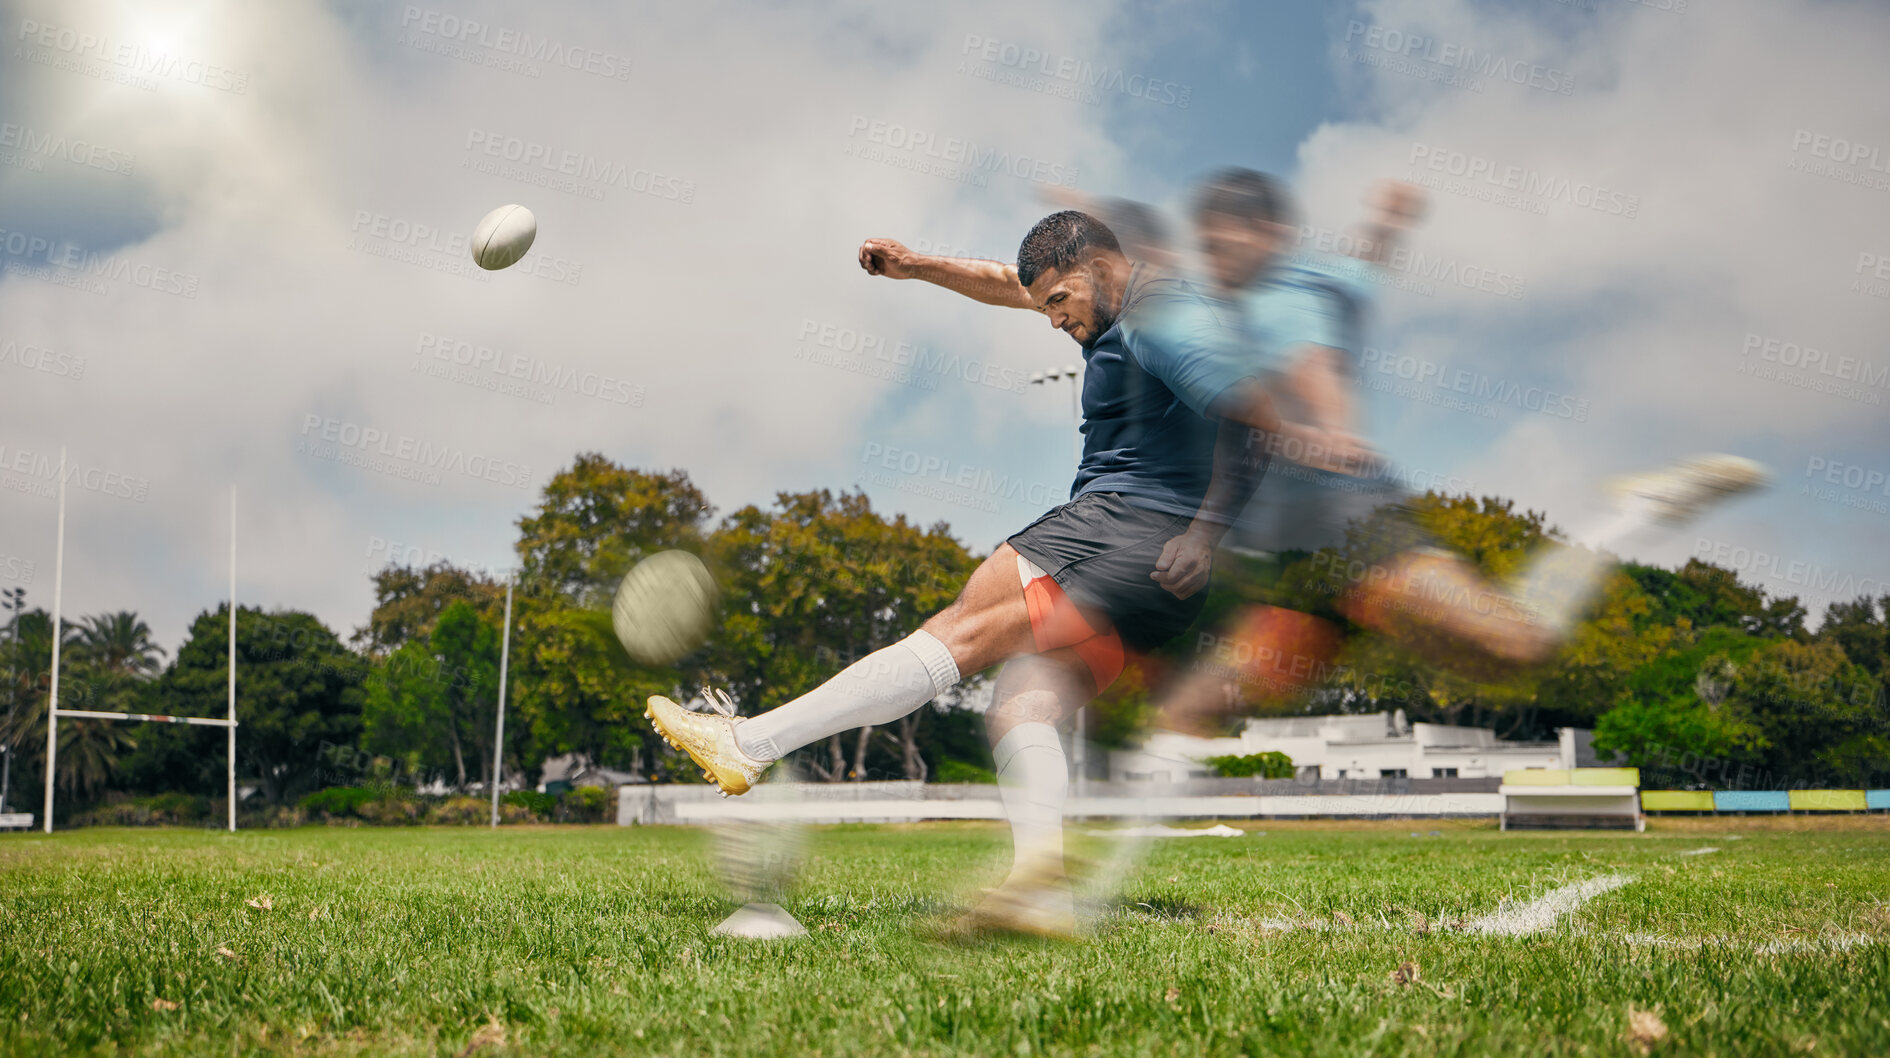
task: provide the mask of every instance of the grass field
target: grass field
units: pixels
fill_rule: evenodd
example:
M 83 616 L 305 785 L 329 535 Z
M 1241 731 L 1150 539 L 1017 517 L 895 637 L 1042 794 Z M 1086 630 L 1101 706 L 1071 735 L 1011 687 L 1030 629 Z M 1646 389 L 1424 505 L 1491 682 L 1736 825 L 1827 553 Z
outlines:
M 813 932 L 801 941 L 768 944 L 707 937 L 730 908 L 712 874 L 703 832 L 646 828 L 334 829 L 241 833 L 105 830 L 0 838 L 0 1054 L 719 1054 L 1532 1054 L 1890 1055 L 1890 824 L 1878 819 L 1658 822 L 1646 833 L 1511 833 L 1461 823 L 1253 824 L 1265 834 L 1156 843 L 1093 938 L 1076 946 L 1017 941 L 963 947 L 932 940 L 931 929 L 994 875 L 1009 842 L 995 826 L 947 824 L 818 828 L 791 909 Z M 1570 907 L 1519 937 L 1480 931 L 1527 922 L 1528 903 L 1567 885 Z

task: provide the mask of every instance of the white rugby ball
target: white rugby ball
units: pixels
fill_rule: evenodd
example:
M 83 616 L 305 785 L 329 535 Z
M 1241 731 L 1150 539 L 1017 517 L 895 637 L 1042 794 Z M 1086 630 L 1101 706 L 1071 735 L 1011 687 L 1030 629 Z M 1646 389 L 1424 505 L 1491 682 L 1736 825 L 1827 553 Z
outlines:
M 709 571 L 695 555 L 673 549 L 648 556 L 622 578 L 613 602 L 612 620 L 614 632 L 629 655 L 640 663 L 667 665 L 700 646 L 712 631 L 718 589 Z
M 531 211 L 522 205 L 509 204 L 490 211 L 475 228 L 470 244 L 471 256 L 480 267 L 489 270 L 499 270 L 514 264 L 530 250 L 536 235 L 536 221 Z

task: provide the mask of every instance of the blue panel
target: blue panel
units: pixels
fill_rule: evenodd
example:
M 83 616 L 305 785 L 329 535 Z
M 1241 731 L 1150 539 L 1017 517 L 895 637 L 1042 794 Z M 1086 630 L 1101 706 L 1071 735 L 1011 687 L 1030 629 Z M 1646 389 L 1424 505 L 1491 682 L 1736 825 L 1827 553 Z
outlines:
M 1866 795 L 1867 807 L 1872 810 L 1881 809 L 1890 809 L 1890 790 L 1867 790 Z
M 1715 810 L 1720 811 L 1790 811 L 1789 793 L 1785 791 L 1718 791 L 1714 793 Z

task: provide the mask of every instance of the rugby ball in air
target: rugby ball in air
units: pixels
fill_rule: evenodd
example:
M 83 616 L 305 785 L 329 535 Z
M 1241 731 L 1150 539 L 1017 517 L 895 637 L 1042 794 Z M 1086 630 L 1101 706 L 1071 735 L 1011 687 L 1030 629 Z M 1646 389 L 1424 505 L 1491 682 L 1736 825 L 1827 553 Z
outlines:
M 482 219 L 474 230 L 470 245 L 471 256 L 481 268 L 489 270 L 505 269 L 519 260 L 531 249 L 536 233 L 536 221 L 531 211 L 522 205 L 508 204 L 493 210 Z
M 612 615 L 613 629 L 626 652 L 637 662 L 655 665 L 670 664 L 705 643 L 712 630 L 718 590 L 711 574 L 697 556 L 684 551 L 672 550 L 654 553 L 640 562 L 624 576 L 614 597 Z

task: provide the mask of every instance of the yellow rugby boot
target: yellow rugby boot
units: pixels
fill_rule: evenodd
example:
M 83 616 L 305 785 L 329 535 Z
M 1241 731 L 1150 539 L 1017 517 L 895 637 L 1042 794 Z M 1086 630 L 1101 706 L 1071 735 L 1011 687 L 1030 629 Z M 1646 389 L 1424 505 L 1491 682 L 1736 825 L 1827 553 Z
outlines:
M 653 695 L 647 701 L 645 716 L 651 720 L 656 730 L 672 748 L 683 750 L 703 769 L 704 777 L 718 786 L 724 796 L 746 794 L 772 762 L 755 760 L 740 749 L 734 734 L 739 718 L 727 714 L 691 712 L 665 696 Z

